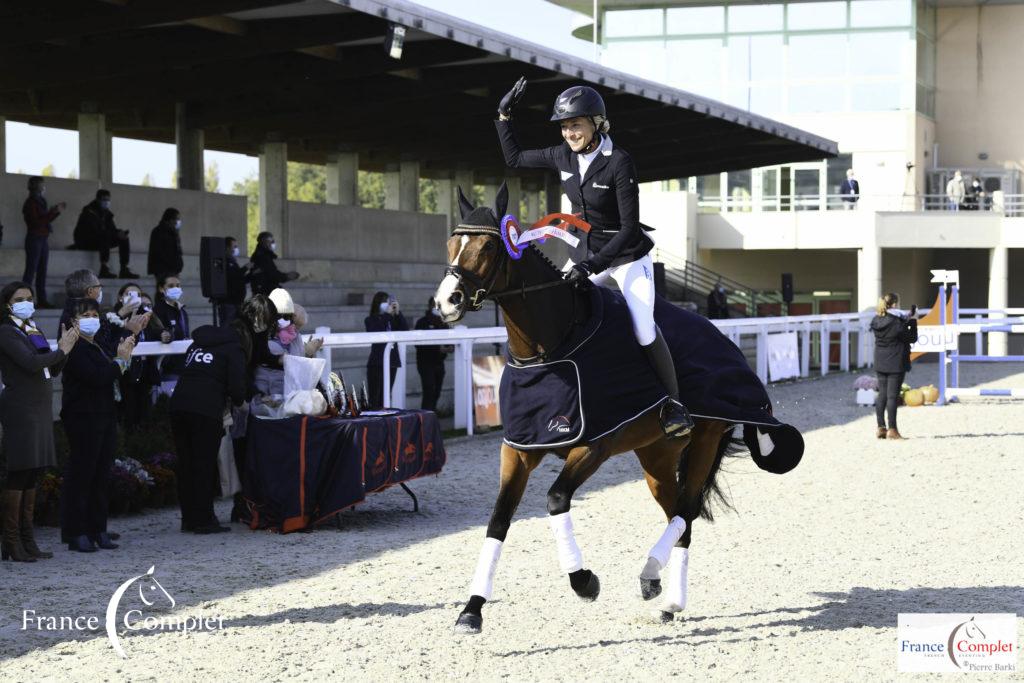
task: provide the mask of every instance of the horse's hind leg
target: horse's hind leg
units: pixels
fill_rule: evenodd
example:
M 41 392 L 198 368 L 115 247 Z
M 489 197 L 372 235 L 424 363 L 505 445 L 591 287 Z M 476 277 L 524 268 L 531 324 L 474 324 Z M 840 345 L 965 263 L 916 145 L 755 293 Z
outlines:
M 600 591 L 600 583 L 596 574 L 584 568 L 582 555 L 575 538 L 570 512 L 571 500 L 574 493 L 599 467 L 612 452 L 598 441 L 592 446 L 573 448 L 567 455 L 565 465 L 548 492 L 548 504 L 549 520 L 556 542 L 560 567 L 569 576 L 571 587 L 578 596 L 586 600 L 596 600 Z
M 685 439 L 661 439 L 649 445 L 635 450 L 637 456 L 652 494 L 665 513 L 668 523 L 662 535 L 650 550 L 644 567 L 640 575 L 640 583 L 641 595 L 644 600 L 650 600 L 658 596 L 662 590 L 660 576 L 661 571 L 668 562 L 671 549 L 686 529 L 686 521 L 675 513 L 679 497 L 679 488 L 677 476 L 681 454 L 689 439 Z
M 491 597 L 494 576 L 502 547 L 516 509 L 520 501 L 531 473 L 544 457 L 544 452 L 523 452 L 504 444 L 501 449 L 500 476 L 500 486 L 498 496 L 487 530 L 486 537 L 470 587 L 470 599 L 456 621 L 455 632 L 474 634 L 482 630 L 482 606 Z

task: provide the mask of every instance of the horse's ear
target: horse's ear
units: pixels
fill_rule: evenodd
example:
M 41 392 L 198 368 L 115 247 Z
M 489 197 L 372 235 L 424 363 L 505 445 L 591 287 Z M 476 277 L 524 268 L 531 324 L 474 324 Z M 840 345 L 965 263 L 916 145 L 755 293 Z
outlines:
M 457 188 L 458 201 L 461 218 L 464 219 L 474 210 L 472 203 L 467 199 L 460 185 Z
M 506 182 L 503 182 L 497 191 L 495 203 L 495 212 L 499 221 L 506 215 L 506 211 L 508 207 L 509 198 L 509 194 Z

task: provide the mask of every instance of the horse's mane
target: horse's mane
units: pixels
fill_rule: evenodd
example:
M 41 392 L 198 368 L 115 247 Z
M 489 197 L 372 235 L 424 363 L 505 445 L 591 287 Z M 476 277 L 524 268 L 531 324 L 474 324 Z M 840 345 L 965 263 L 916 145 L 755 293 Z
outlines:
M 562 273 L 560 268 L 548 258 L 538 246 L 534 244 L 530 244 L 523 249 L 524 255 L 530 255 L 532 259 L 548 270 L 550 275 L 557 277 L 561 277 Z

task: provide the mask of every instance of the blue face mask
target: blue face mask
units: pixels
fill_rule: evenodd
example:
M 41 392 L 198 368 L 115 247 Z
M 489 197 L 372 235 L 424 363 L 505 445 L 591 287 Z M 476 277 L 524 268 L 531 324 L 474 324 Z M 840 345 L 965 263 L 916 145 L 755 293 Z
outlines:
M 99 204 L 101 208 L 105 210 L 109 210 L 110 208 L 111 202 L 108 200 L 104 200 L 99 202 Z
M 81 318 L 78 322 L 79 329 L 81 334 L 87 337 L 91 337 L 95 335 L 100 328 L 101 322 L 99 318 Z
M 178 301 L 182 295 L 182 289 L 179 287 L 170 287 L 165 290 L 165 297 L 169 300 L 174 301 Z
M 33 302 L 29 301 L 22 301 L 14 303 L 11 307 L 14 316 L 24 321 L 29 319 L 33 316 L 35 311 Z

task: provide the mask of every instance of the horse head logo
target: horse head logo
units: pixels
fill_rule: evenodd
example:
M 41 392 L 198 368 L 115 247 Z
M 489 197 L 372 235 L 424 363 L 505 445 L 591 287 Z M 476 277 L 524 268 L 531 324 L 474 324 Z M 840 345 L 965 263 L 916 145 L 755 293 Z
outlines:
M 954 665 L 958 668 L 962 668 L 954 655 L 954 645 L 958 633 L 962 630 L 965 637 L 970 640 L 974 640 L 980 637 L 984 639 L 986 636 L 975 621 L 973 616 L 970 620 L 963 622 L 954 628 L 950 634 L 947 646 L 947 653 Z
M 116 627 L 117 611 L 121 600 L 126 591 L 138 581 L 139 598 L 145 606 L 151 607 L 161 600 L 161 596 L 166 599 L 168 605 L 167 609 L 172 609 L 176 604 L 174 599 L 159 582 L 154 575 L 155 569 L 155 564 L 145 574 L 133 577 L 124 582 L 117 588 L 108 604 L 106 612 L 106 632 L 113 647 L 119 656 L 123 658 L 128 658 L 119 641 Z

